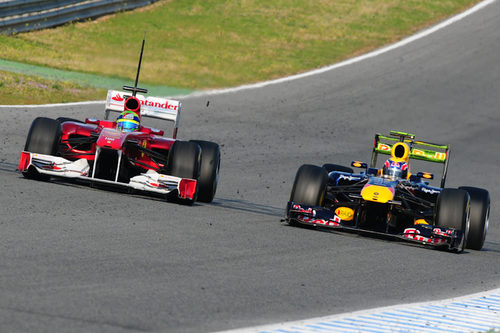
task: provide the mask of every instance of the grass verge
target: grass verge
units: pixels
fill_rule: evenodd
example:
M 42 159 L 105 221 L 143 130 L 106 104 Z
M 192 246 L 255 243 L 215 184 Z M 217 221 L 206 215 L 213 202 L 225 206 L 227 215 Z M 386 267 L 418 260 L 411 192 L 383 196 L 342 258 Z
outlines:
M 0 71 L 0 94 L 2 97 L 0 104 L 5 105 L 45 104 L 50 103 L 63 103 L 87 100 L 104 100 L 106 96 L 106 90 L 86 87 L 71 82 L 63 81 L 56 81 L 48 80 L 35 76 Z
M 134 79 L 142 36 L 146 33 L 147 39 L 141 79 L 145 83 L 190 89 L 220 88 L 267 80 L 293 74 L 328 65 L 388 44 L 475 4 L 480 0 L 329 0 L 317 1 L 295 0 L 161 0 L 153 5 L 129 12 L 125 12 L 82 23 L 72 23 L 61 27 L 11 36 L 0 36 L 0 58 L 61 69 L 108 76 L 130 81 Z

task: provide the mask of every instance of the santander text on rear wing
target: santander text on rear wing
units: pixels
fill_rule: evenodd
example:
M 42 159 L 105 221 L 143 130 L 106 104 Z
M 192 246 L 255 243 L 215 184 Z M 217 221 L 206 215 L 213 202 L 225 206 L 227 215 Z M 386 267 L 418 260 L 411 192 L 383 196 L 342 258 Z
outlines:
M 176 133 L 179 125 L 181 106 L 181 102 L 163 97 L 154 97 L 150 96 L 146 97 L 138 94 L 135 96 L 141 103 L 141 116 L 166 120 L 174 122 L 174 137 Z M 124 104 L 126 99 L 132 95 L 123 91 L 108 90 L 105 112 L 105 119 L 108 119 L 110 112 L 116 112 L 121 113 L 124 109 Z
M 447 171 L 450 149 L 450 145 L 433 143 L 423 141 L 415 140 L 415 135 L 403 132 L 395 131 L 391 131 L 389 137 L 381 134 L 375 134 L 372 156 L 371 167 L 375 167 L 377 159 L 377 155 L 380 154 L 390 155 L 392 147 L 396 142 L 403 142 L 407 143 L 410 149 L 409 158 L 419 160 L 443 164 L 443 174 L 441 182 L 441 187 L 444 187 Z

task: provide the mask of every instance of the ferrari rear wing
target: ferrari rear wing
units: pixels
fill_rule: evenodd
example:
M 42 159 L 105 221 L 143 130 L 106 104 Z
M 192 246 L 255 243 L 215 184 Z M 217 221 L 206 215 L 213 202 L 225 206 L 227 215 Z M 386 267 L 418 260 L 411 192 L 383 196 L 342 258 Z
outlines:
M 441 188 L 444 188 L 447 172 L 448 163 L 450 151 L 450 146 L 448 145 L 415 140 L 415 135 L 403 132 L 395 131 L 391 131 L 389 137 L 381 134 L 375 134 L 374 144 L 372 154 L 371 167 L 375 169 L 378 154 L 390 155 L 392 147 L 396 142 L 403 142 L 407 143 L 410 149 L 409 158 L 419 160 L 443 164 L 443 173 L 441 181 Z
M 175 138 L 177 133 L 180 118 L 181 102 L 161 97 L 153 97 L 151 96 L 147 97 L 138 94 L 135 96 L 141 103 L 141 116 L 166 120 L 174 122 L 174 133 L 173 138 Z M 109 90 L 108 91 L 105 110 L 105 119 L 108 120 L 109 114 L 111 112 L 115 112 L 120 113 L 124 111 L 124 104 L 126 99 L 132 95 L 123 91 Z

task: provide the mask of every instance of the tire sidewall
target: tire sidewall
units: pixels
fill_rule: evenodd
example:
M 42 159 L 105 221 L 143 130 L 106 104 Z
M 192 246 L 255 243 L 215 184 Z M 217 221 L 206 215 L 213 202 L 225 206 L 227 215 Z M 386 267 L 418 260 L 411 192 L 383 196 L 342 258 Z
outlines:
M 176 141 L 169 150 L 166 172 L 170 175 L 181 178 L 198 179 L 200 171 L 201 150 L 198 144 L 186 141 Z M 198 193 L 198 183 L 193 200 L 189 199 L 182 200 L 179 202 L 191 205 L 196 201 Z
M 467 236 L 469 232 L 470 224 L 470 197 L 467 191 L 451 188 L 446 188 L 441 190 L 437 200 L 435 224 L 440 227 L 457 229 L 463 233 L 462 240 L 457 250 L 458 252 L 462 252 L 464 250 L 467 243 Z
M 335 171 L 350 173 L 353 173 L 354 171 L 352 168 L 345 166 L 335 164 L 327 163 L 322 166 L 322 167 L 327 170 L 328 173 Z
M 37 117 L 33 121 L 29 130 L 24 149 L 26 151 L 49 155 L 57 155 L 58 147 L 60 136 L 60 126 L 59 122 L 51 118 Z
M 48 155 L 58 155 L 60 138 L 61 134 L 60 129 L 60 125 L 58 121 L 50 118 L 42 117 L 36 117 L 33 121 L 28 132 L 24 148 L 24 151 Z M 30 166 L 27 170 L 22 173 L 25 178 L 46 181 L 50 179 L 50 176 L 45 174 L 41 174 L 36 170 L 34 166 Z
M 201 153 L 200 174 L 198 180 L 199 189 L 198 200 L 206 203 L 212 202 L 216 192 L 219 178 L 220 164 L 220 148 L 218 144 L 209 141 L 195 140 L 189 141 L 198 144 L 201 149 Z
M 462 231 L 463 236 L 457 251 L 461 252 L 464 250 L 467 243 L 467 237 L 470 226 L 470 197 L 466 190 L 446 188 L 443 189 L 438 197 L 436 208 L 436 213 L 435 224 L 440 227 L 451 228 Z
M 488 190 L 474 187 L 464 186 L 459 188 L 459 189 L 467 191 L 470 197 L 470 226 L 468 234 L 468 238 L 466 247 L 475 250 L 479 250 L 483 247 L 488 229 L 490 206 L 490 198 Z
M 290 201 L 300 204 L 311 206 L 321 206 L 323 205 L 326 192 L 326 187 L 328 180 L 328 173 L 324 168 L 307 164 L 300 167 L 297 172 L 290 196 Z

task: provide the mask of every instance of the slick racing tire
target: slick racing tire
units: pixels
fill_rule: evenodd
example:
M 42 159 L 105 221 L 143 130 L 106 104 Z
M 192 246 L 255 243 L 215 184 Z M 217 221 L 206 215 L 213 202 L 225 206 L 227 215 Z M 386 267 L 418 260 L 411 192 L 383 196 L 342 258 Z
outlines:
M 328 173 L 324 168 L 312 165 L 306 165 L 301 166 L 298 170 L 295 179 L 291 193 L 290 200 L 295 203 L 311 206 L 323 206 L 328 178 Z
M 59 122 L 53 119 L 42 117 L 37 117 L 33 121 L 28 133 L 24 149 L 24 151 L 48 155 L 57 155 L 60 138 L 60 129 Z M 23 176 L 27 178 L 41 180 L 49 180 L 51 176 L 39 174 L 32 166 L 25 172 L 23 172 Z
M 198 140 L 191 140 L 191 142 L 197 143 L 201 149 L 201 157 L 200 174 L 198 180 L 198 201 L 209 203 L 212 202 L 216 192 L 219 177 L 220 161 L 220 149 L 219 145 L 213 142 Z
M 63 124 L 62 123 L 70 121 L 70 122 L 83 123 L 84 123 L 83 121 L 72 118 L 66 117 L 60 117 L 56 118 L 56 122 L 57 121 L 60 123 L 58 124 Z
M 335 171 L 345 172 L 349 173 L 353 173 L 353 169 L 349 167 L 333 164 L 326 163 L 328 164 L 324 164 L 322 167 L 327 170 L 328 173 Z
M 182 178 L 199 179 L 201 156 L 201 150 L 199 145 L 195 142 L 179 141 L 175 141 L 169 152 L 167 164 L 167 174 Z M 192 204 L 196 199 L 198 191 L 197 189 L 194 200 L 185 199 L 187 200 L 181 200 L 181 203 Z
M 467 244 L 467 238 L 470 222 L 470 197 L 466 190 L 456 189 L 444 188 L 441 192 L 438 197 L 436 208 L 436 225 L 440 227 L 452 228 L 454 229 L 461 230 L 463 234 L 463 238 L 458 247 L 457 252 L 462 252 L 465 248 L 465 244 Z
M 490 199 L 489 192 L 484 189 L 473 187 L 468 187 L 464 186 L 458 188 L 467 191 L 470 197 L 470 226 L 467 241 L 466 248 L 480 251 L 483 246 L 488 229 L 490 208 Z

